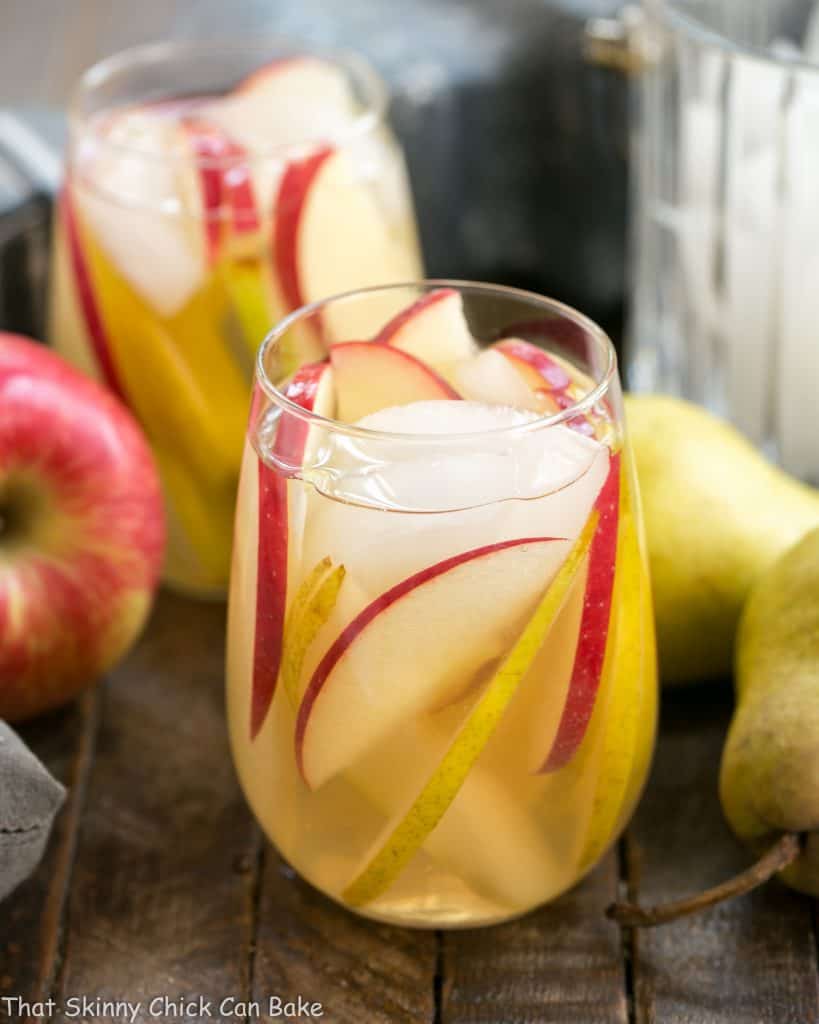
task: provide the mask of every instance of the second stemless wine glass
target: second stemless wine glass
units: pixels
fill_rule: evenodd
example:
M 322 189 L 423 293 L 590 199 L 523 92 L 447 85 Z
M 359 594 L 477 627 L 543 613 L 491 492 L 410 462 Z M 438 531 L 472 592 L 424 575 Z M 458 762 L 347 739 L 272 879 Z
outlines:
M 420 261 L 403 159 L 385 121 L 386 94 L 382 82 L 362 59 L 346 53 L 307 51 L 281 39 L 238 43 L 170 43 L 133 49 L 103 62 L 85 73 L 72 106 L 67 171 L 56 223 L 50 336 L 58 350 L 119 394 L 138 416 L 152 443 L 164 483 L 169 523 L 169 555 L 165 578 L 194 593 L 222 593 L 227 583 L 233 513 L 254 354 L 267 330 L 291 309 L 340 290 L 420 275 Z M 368 336 L 378 324 L 361 321 L 339 325 L 330 316 L 293 333 L 282 363 L 292 368 L 320 356 L 339 328 Z
M 414 926 L 464 926 L 497 922 L 520 914 L 566 890 L 595 864 L 624 827 L 644 783 L 655 736 L 656 676 L 653 622 L 635 479 L 626 441 L 613 347 L 596 325 L 563 305 L 513 289 L 451 281 L 362 290 L 308 306 L 283 320 L 261 348 L 240 484 L 229 611 L 228 708 L 233 753 L 244 790 L 266 833 L 296 870 L 332 898 L 367 917 Z M 376 317 L 383 323 L 372 341 L 351 332 L 322 359 L 290 369 L 291 338 L 319 323 L 353 324 Z

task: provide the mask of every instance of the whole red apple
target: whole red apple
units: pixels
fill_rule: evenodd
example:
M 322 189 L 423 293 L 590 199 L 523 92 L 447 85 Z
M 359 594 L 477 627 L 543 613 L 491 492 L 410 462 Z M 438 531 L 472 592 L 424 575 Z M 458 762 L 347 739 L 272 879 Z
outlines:
M 15 722 L 66 702 L 110 668 L 130 647 L 145 621 L 157 585 L 164 551 L 165 528 L 159 479 L 147 443 L 132 416 L 117 399 L 41 345 L 21 337 L 0 333 L 0 716 Z

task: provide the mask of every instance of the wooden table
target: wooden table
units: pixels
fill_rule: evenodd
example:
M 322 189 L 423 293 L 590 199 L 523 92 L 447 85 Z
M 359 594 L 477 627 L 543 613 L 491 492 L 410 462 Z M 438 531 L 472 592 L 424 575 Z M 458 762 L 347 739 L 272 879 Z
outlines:
M 211 1001 L 211 1017 L 197 1012 L 184 1020 L 243 1020 L 217 1011 L 222 999 L 266 1002 L 269 996 L 323 1003 L 323 1021 L 357 1024 L 520 1022 L 661 1022 L 802 1023 L 819 1022 L 815 905 L 776 884 L 688 921 L 634 937 L 605 920 L 602 908 L 626 889 L 646 900 L 677 895 L 711 884 L 747 863 L 723 823 L 714 790 L 722 736 L 730 710 L 730 692 L 709 687 L 666 699 L 662 737 L 650 786 L 628 835 L 591 877 L 559 901 L 515 923 L 486 930 L 434 933 L 375 926 L 346 913 L 300 881 L 261 839 L 232 775 L 223 719 L 223 608 L 163 595 L 143 641 L 103 687 L 76 706 L 24 729 L 24 736 L 55 773 L 70 786 L 71 795 L 39 872 L 0 908 L 0 995 L 56 1000 L 55 1021 L 124 1019 L 110 1014 L 71 1017 L 77 997 L 142 1003 L 135 1020 L 178 1020 L 150 1000 L 196 996 Z

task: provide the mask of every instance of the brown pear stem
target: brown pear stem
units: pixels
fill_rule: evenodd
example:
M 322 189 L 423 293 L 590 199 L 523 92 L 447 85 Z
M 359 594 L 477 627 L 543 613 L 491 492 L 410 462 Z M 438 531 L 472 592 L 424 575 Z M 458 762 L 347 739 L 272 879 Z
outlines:
M 802 850 L 802 838 L 797 833 L 786 833 L 750 868 L 719 885 L 687 898 L 660 904 L 645 906 L 625 902 L 611 904 L 606 911 L 606 915 L 624 927 L 652 927 L 672 922 L 710 907 L 736 896 L 752 891 L 789 866 L 797 859 Z

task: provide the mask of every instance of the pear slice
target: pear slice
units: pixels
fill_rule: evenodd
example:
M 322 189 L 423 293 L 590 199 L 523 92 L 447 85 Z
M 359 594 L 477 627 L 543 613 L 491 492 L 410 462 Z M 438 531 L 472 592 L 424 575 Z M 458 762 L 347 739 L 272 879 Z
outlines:
M 344 565 L 333 567 L 329 557 L 325 557 L 310 571 L 297 592 L 287 616 L 285 627 L 281 674 L 285 692 L 294 710 L 298 708 L 299 696 L 299 682 L 306 653 L 321 628 L 328 620 L 335 606 L 345 575 Z
M 449 808 L 497 726 L 548 634 L 588 553 L 599 517 L 594 510 L 516 643 L 469 714 L 439 765 L 397 826 L 388 826 L 387 834 L 378 839 L 366 865 L 343 892 L 343 900 L 355 906 L 369 903 L 385 892 L 410 862 Z

